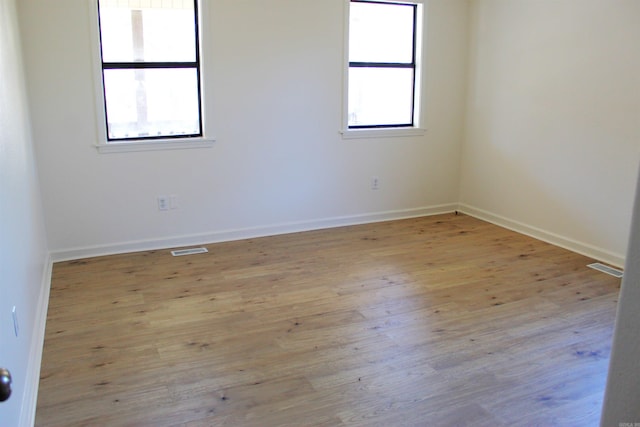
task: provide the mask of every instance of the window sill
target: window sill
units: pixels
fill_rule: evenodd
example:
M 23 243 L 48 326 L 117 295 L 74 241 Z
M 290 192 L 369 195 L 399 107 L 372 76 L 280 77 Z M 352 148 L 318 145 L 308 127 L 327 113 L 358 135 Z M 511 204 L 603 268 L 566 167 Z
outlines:
M 192 138 L 190 139 L 164 139 L 141 141 L 134 141 L 116 142 L 97 144 L 96 147 L 99 153 L 112 153 L 127 152 L 148 151 L 169 150 L 184 149 L 207 148 L 211 147 L 216 139 L 202 138 Z
M 421 136 L 426 133 L 426 129 L 420 128 L 399 128 L 383 128 L 361 129 L 344 129 L 340 131 L 343 139 L 379 138 L 392 137 L 400 137 Z

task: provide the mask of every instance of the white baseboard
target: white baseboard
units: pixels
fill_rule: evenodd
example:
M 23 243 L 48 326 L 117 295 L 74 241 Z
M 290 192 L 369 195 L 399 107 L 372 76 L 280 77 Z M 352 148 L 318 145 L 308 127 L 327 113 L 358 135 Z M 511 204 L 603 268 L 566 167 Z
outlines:
M 52 251 L 52 257 L 54 262 L 73 260 L 92 257 L 152 250 L 164 249 L 231 241 L 322 229 L 345 226 L 434 215 L 454 212 L 458 208 L 458 203 L 453 203 L 428 207 L 372 213 L 295 222 L 275 224 L 214 232 L 126 242 L 109 245 L 92 246 Z
M 52 262 L 58 262 L 92 257 L 152 250 L 157 250 L 238 240 L 345 226 L 442 214 L 457 211 L 520 233 L 581 254 L 620 268 L 624 266 L 625 256 L 563 236 L 465 204 L 450 203 L 428 207 L 389 211 L 357 215 L 336 217 L 297 222 L 283 223 L 213 232 L 125 242 L 57 250 L 51 253 Z
M 619 268 L 624 266 L 625 257 L 621 255 L 581 242 L 522 223 L 475 207 L 464 204 L 459 204 L 458 211 L 471 216 L 540 240 L 572 251 Z
M 20 417 L 20 426 L 25 427 L 32 427 L 35 423 L 35 418 L 40 375 L 41 365 L 45 335 L 46 323 L 52 274 L 53 261 L 51 255 L 47 255 L 43 269 L 40 293 L 36 310 L 37 315 L 34 322 L 31 339 L 31 345 L 28 365 Z

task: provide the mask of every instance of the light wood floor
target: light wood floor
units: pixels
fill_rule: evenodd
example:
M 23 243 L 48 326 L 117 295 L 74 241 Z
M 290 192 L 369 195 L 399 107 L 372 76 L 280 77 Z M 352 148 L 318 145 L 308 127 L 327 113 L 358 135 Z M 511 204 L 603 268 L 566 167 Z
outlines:
M 166 250 L 97 258 L 55 264 L 54 269 L 36 419 L 37 426 L 517 426 L 597 426 L 603 394 L 620 280 L 585 267 L 592 260 L 466 216 L 454 214 L 209 245 L 209 253 L 175 258 Z

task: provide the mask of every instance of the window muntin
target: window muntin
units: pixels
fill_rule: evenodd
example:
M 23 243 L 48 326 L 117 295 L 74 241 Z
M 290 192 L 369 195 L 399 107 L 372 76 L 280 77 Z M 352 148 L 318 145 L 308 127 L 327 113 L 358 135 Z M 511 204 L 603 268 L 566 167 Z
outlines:
M 415 127 L 416 79 L 416 60 L 417 4 L 356 0 L 351 0 L 349 14 L 349 63 L 347 107 L 348 111 L 347 122 L 348 128 L 356 129 L 402 127 Z
M 154 139 L 202 137 L 201 91 L 197 0 L 98 0 L 103 90 L 107 132 L 107 142 L 122 142 Z

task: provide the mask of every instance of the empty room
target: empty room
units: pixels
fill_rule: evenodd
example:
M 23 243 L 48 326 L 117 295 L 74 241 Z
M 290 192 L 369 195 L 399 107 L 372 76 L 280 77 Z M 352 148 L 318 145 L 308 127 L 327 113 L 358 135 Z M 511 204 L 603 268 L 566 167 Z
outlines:
M 637 196 L 640 151 L 640 0 L 0 0 L 0 426 L 640 426 L 640 313 L 640 200 Z

